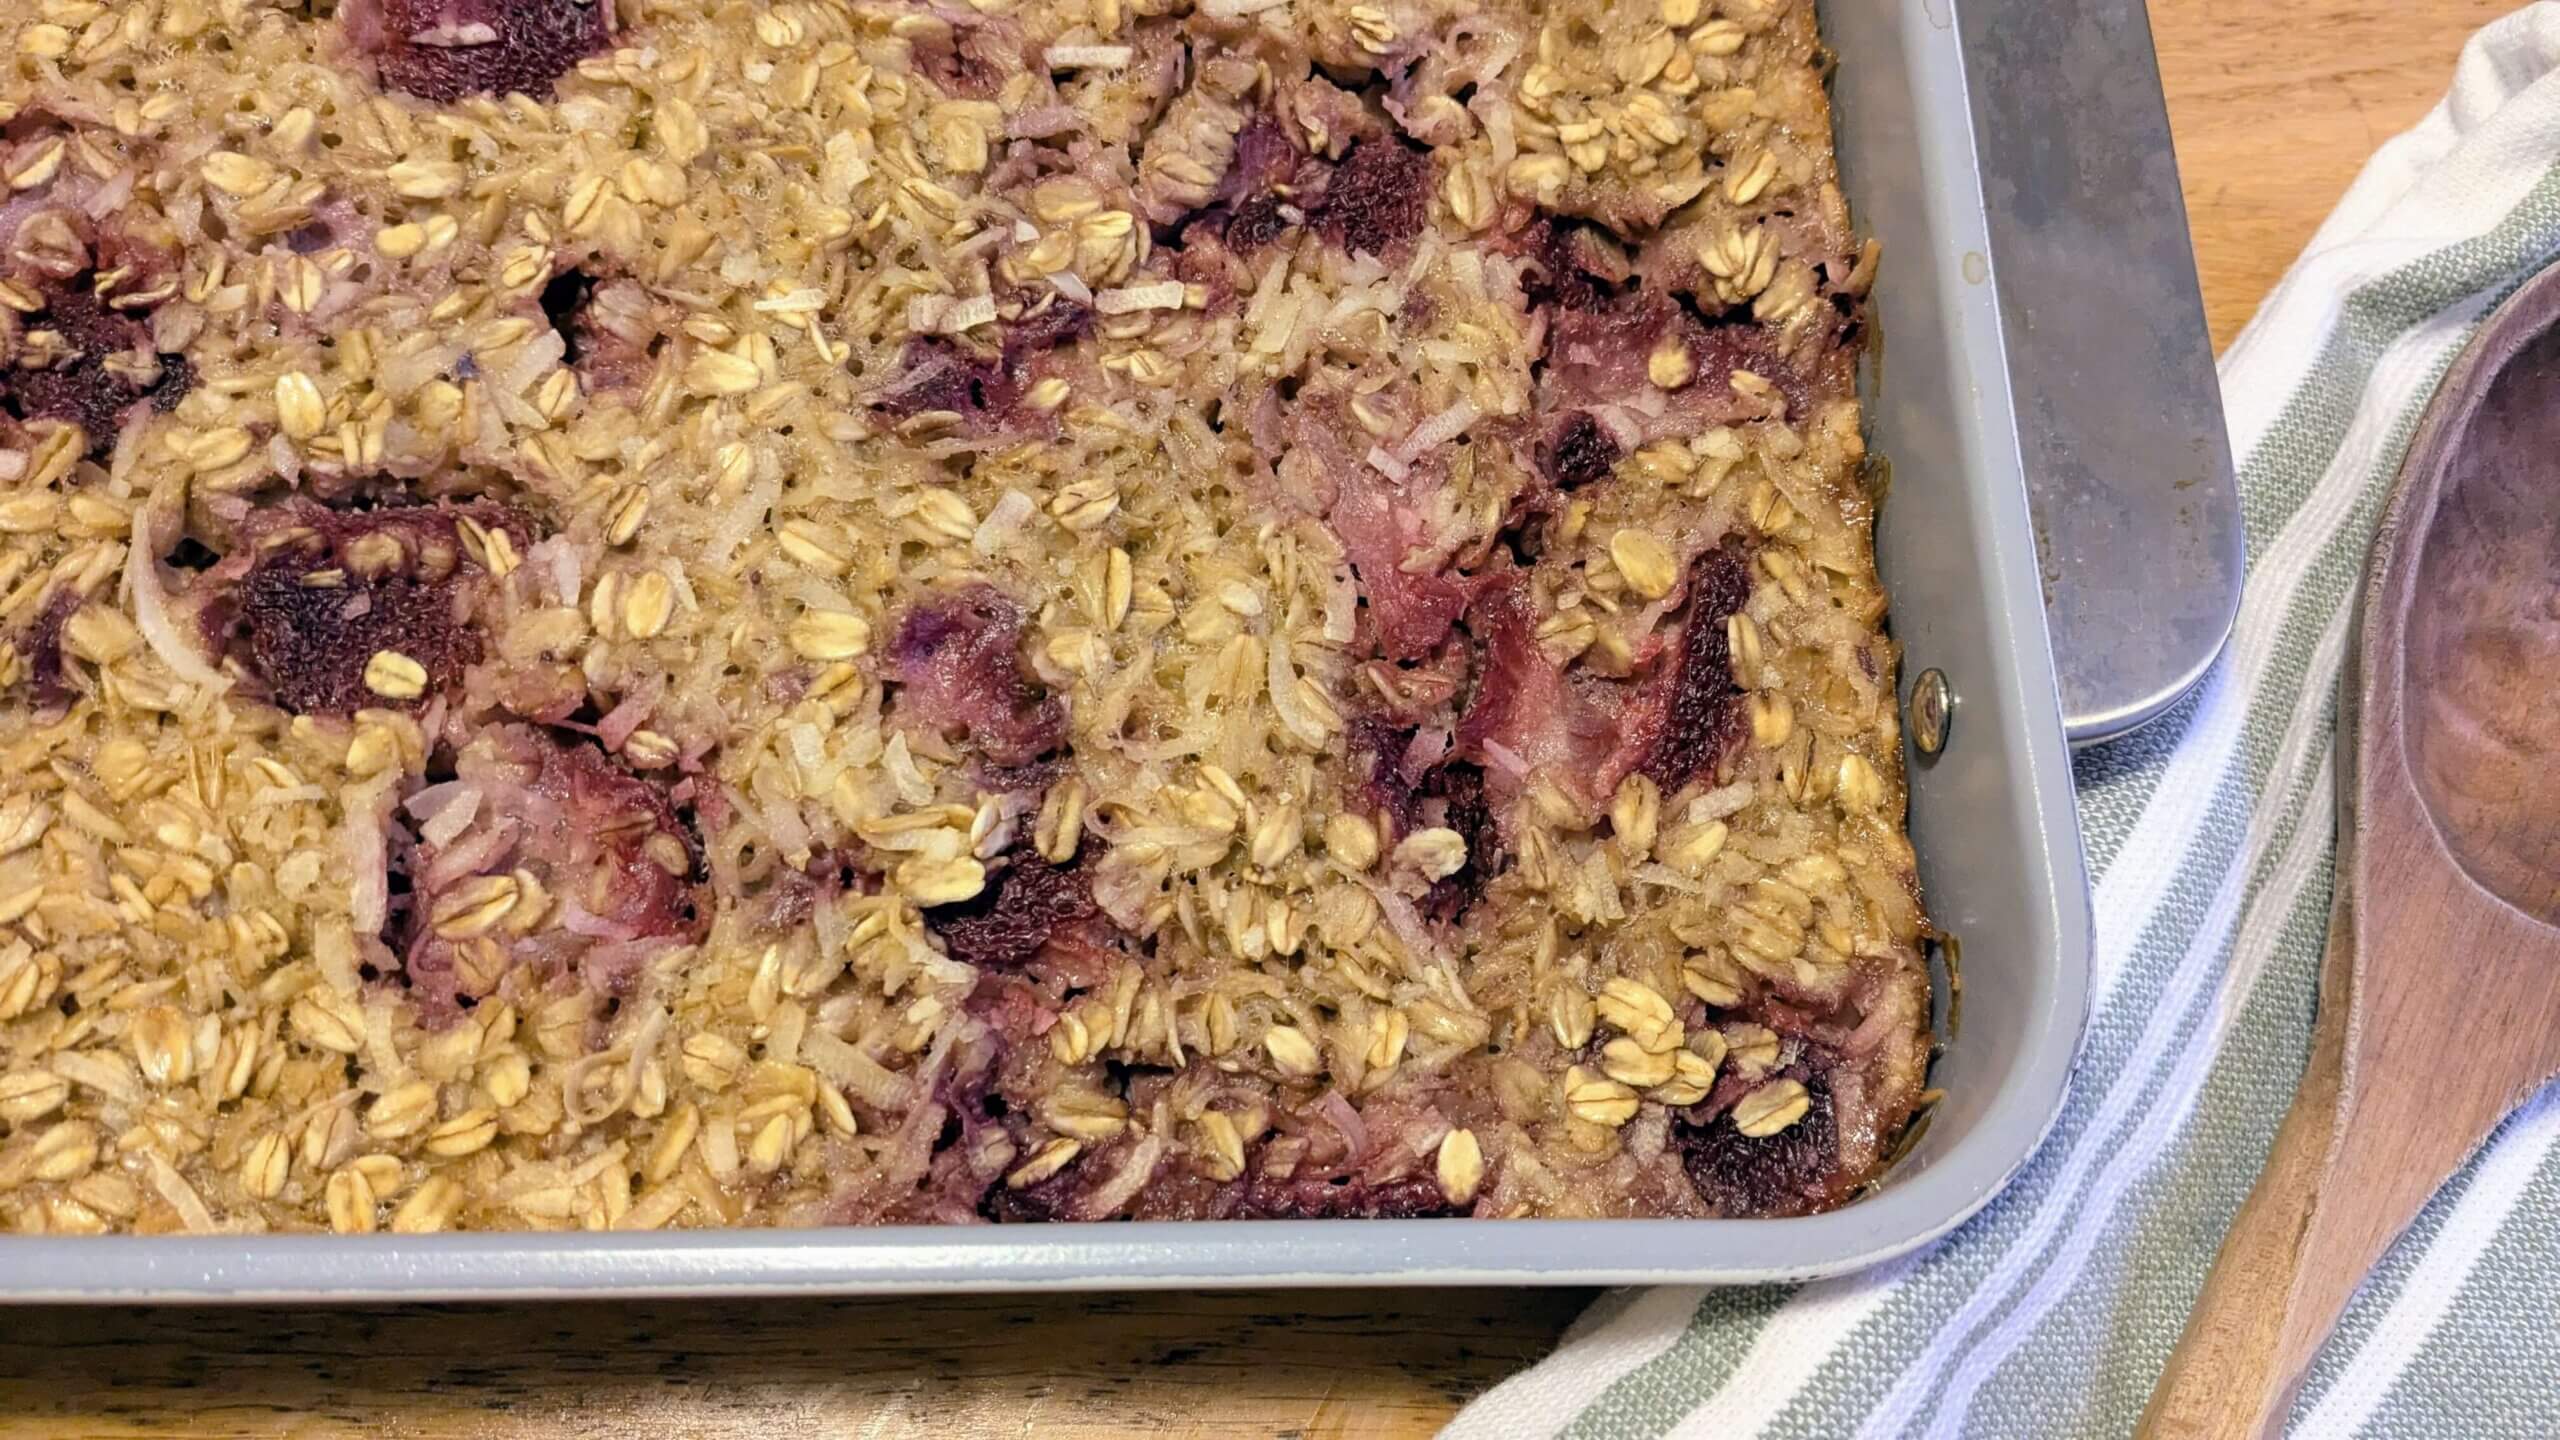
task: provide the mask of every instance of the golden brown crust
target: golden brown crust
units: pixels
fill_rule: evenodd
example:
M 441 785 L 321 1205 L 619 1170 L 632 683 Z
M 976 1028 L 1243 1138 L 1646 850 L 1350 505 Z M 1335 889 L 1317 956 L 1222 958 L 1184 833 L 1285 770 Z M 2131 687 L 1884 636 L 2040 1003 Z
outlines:
M 1850 237 L 1805 1 L 1004 3 L 382 0 L 320 20 L 298 5 L 36 0 L 0 23 L 0 249 L 0 1038 L 0 1220 L 27 1231 L 625 1226 L 1144 1216 L 1793 1213 L 1837 1203 L 1872 1174 L 1920 1096 L 1929 1007 L 1852 375 L 1873 252 Z

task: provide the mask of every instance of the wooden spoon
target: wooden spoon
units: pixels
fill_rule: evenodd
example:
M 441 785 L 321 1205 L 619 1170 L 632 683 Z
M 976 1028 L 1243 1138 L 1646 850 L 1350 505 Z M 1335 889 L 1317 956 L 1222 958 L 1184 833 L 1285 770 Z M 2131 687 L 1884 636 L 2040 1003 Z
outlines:
M 2560 327 L 2560 268 L 2541 273 L 2486 322 L 2434 399 L 2399 476 L 2375 542 L 2342 691 L 2337 882 L 2311 1059 L 2261 1178 L 2236 1218 L 2138 1431 L 2157 1440 L 2279 1436 L 2314 1357 L 2366 1273 L 2441 1184 L 2517 1104 L 2560 1070 Z

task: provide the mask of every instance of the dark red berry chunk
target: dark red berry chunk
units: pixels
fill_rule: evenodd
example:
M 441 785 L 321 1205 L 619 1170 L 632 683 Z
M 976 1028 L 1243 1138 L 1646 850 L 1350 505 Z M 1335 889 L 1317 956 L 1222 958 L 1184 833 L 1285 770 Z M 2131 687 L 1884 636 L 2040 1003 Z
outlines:
M 1811 412 L 1817 390 L 1829 382 L 1824 377 L 1836 360 L 1846 358 L 1848 352 L 1831 347 L 1815 353 L 1810 369 L 1780 353 L 1771 332 L 1742 309 L 1714 313 L 1688 312 L 1690 324 L 1678 328 L 1685 335 L 1698 378 L 1693 384 L 1728 384 L 1735 371 L 1749 371 L 1774 384 L 1787 402 L 1789 414 L 1804 415 Z
M 1080 866 L 1059 866 L 1027 856 L 994 873 L 980 895 L 960 904 L 932 907 L 921 912 L 927 926 L 940 936 L 949 955 L 971 965 L 999 971 L 1018 971 L 1027 967 L 1053 939 L 1063 940 L 1093 928 L 1102 915 Z
M 349 0 L 340 13 L 352 45 L 373 61 L 383 87 L 446 105 L 470 95 L 521 93 L 538 98 L 550 98 L 558 79 L 585 57 L 605 49 L 611 41 L 611 0 Z
M 1433 172 L 1427 154 L 1381 133 L 1354 139 L 1338 161 L 1302 151 L 1286 123 L 1267 110 L 1250 118 L 1237 135 L 1231 163 L 1212 202 L 1192 218 L 1218 227 L 1225 246 L 1241 255 L 1274 242 L 1296 224 L 1308 223 L 1329 243 L 1354 252 L 1382 253 L 1420 233 L 1426 221 Z
M 46 308 L 20 319 L 22 356 L 45 357 L 44 362 L 0 369 L 0 409 L 20 420 L 52 419 L 80 424 L 89 439 L 91 457 L 102 457 L 113 449 L 124 421 L 144 402 L 162 414 L 174 408 L 194 384 L 194 370 L 181 355 L 152 353 L 149 327 L 138 315 L 111 305 L 97 295 L 94 275 L 85 272 L 65 282 L 43 282 L 35 287 Z
M 1424 775 L 1408 758 L 1415 731 L 1376 714 L 1352 718 L 1346 730 L 1346 750 L 1362 780 L 1362 796 L 1367 810 L 1384 813 L 1399 827 L 1410 827 L 1415 823 Z
M 973 434 L 993 433 L 1007 428 L 1015 418 L 1023 387 L 1005 358 L 979 356 L 937 335 L 909 340 L 899 355 L 899 375 L 869 401 L 872 409 L 899 421 L 927 412 L 948 412 L 959 416 L 963 430 Z
M 1517 235 L 1515 242 L 1531 265 L 1523 279 L 1524 298 L 1531 308 L 1551 306 L 1568 311 L 1595 311 L 1626 289 L 1634 271 L 1622 249 L 1598 226 L 1577 219 L 1547 216 L 1537 219 Z
M 1092 1190 L 1094 1181 L 1083 1172 L 1090 1161 L 1082 1157 L 1053 1175 L 1021 1187 L 999 1183 L 988 1187 L 978 1203 L 977 1213 L 986 1220 L 1003 1224 L 1049 1223 L 1072 1219 L 1079 1202 Z
M 349 713 L 360 708 L 419 702 L 455 684 L 484 651 L 474 615 L 483 570 L 464 545 L 459 523 L 466 516 L 485 530 L 506 530 L 516 544 L 530 543 L 529 526 L 509 508 L 493 504 L 333 511 L 303 500 L 252 520 L 245 544 L 207 576 L 225 588 L 203 611 L 208 637 L 236 657 L 263 684 L 272 703 L 296 713 Z M 379 693 L 366 683 L 367 664 L 382 650 L 406 656 L 427 672 L 424 692 L 412 701 Z
M 1435 882 L 1421 903 L 1427 916 L 1440 923 L 1453 923 L 1462 916 L 1505 862 L 1500 832 L 1481 766 L 1464 760 L 1446 759 L 1418 773 L 1411 753 L 1417 730 L 1401 727 L 1382 717 L 1373 715 L 1354 718 L 1346 730 L 1346 748 L 1356 772 L 1364 776 L 1360 795 L 1366 810 L 1385 814 L 1399 832 L 1433 824 L 1456 831 L 1467 843 L 1467 861 L 1458 871 Z
M 1211 204 L 1193 218 L 1218 229 L 1228 249 L 1245 254 L 1276 241 L 1292 226 L 1294 211 L 1283 211 L 1288 197 L 1295 190 L 1302 169 L 1318 168 L 1322 164 L 1306 156 L 1277 117 L 1265 110 L 1249 118 L 1237 135 L 1231 163 Z
M 77 591 L 65 586 L 48 597 L 16 645 L 26 662 L 26 677 L 40 700 L 50 703 L 68 694 L 64 682 L 63 629 L 84 601 Z
M 1437 923 L 1456 923 L 1500 870 L 1505 860 L 1497 820 L 1487 796 L 1482 767 L 1462 761 L 1450 761 L 1435 769 L 1426 784 L 1427 795 L 1441 801 L 1442 813 L 1436 823 L 1459 834 L 1467 845 L 1467 859 L 1460 869 L 1434 883 L 1422 902 L 1424 912 Z
M 1029 306 L 1019 318 L 1004 325 L 1003 346 L 1007 359 L 1018 362 L 1045 350 L 1073 345 L 1092 331 L 1095 315 L 1089 307 L 1053 295 Z
M 1688 580 L 1688 611 L 1675 668 L 1667 675 L 1668 693 L 1661 731 L 1642 769 L 1668 792 L 1720 766 L 1738 742 L 1743 728 L 1742 693 L 1732 677 L 1727 620 L 1748 602 L 1751 588 L 1748 555 L 1739 541 L 1729 538 L 1693 561 Z
M 957 415 L 960 432 L 975 437 L 1052 428 L 1054 419 L 1022 403 L 1036 376 L 1038 361 L 1050 351 L 1074 346 L 1092 331 L 1095 317 L 1091 308 L 1050 295 L 1033 302 L 1003 325 L 1000 348 L 993 356 L 974 351 L 939 335 L 910 338 L 898 355 L 895 375 L 869 400 L 870 409 L 898 422 L 931 411 Z
M 1264 194 L 1251 197 L 1238 203 L 1227 223 L 1224 238 L 1226 245 L 1238 254 L 1247 253 L 1277 241 L 1293 224 L 1283 209 L 1283 201 L 1274 195 Z
M 1672 1136 L 1685 1170 L 1701 1195 L 1728 1217 L 1798 1215 L 1836 1203 L 1842 1198 L 1840 1155 L 1830 1084 L 1821 1069 L 1801 1064 L 1788 1070 L 1808 1090 L 1809 1108 L 1797 1122 L 1773 1135 L 1755 1138 L 1741 1134 L 1728 1114 L 1720 1114 L 1702 1125 L 1675 1125 Z
M 897 699 L 901 713 L 940 733 L 960 735 L 999 766 L 1023 765 L 1059 747 L 1066 735 L 1066 704 L 1024 669 L 1019 650 L 1025 618 L 1022 608 L 991 586 L 976 585 L 916 604 L 902 617 L 890 648 L 891 678 L 901 686 Z
M 295 713 L 345 713 L 384 700 L 364 686 L 367 661 L 377 652 L 396 649 L 424 667 L 429 691 L 445 689 L 482 653 L 478 635 L 459 623 L 447 587 L 396 576 L 354 588 L 311 583 L 276 570 L 249 576 L 238 597 L 247 632 L 251 668 L 267 681 L 272 700 Z
M 1542 472 L 1559 489 L 1568 490 L 1607 478 L 1624 452 L 1618 442 L 1589 412 L 1577 410 L 1567 415 L 1538 454 Z
M 1380 254 L 1419 233 L 1425 223 L 1433 170 L 1426 154 L 1391 138 L 1371 138 L 1354 141 L 1330 176 L 1317 217 L 1317 231 L 1329 241 L 1347 250 Z

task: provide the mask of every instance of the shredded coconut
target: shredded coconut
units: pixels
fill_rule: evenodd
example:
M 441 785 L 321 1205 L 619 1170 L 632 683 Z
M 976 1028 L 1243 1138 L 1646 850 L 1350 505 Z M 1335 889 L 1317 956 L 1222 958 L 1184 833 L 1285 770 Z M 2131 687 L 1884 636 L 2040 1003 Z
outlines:
M 1096 309 L 1107 316 L 1149 310 L 1173 310 L 1182 308 L 1185 300 L 1185 285 L 1179 280 L 1169 280 L 1153 284 L 1112 289 L 1097 292 L 1093 297 Z
M 1045 51 L 1044 59 L 1051 69 L 1116 69 L 1124 67 L 1130 62 L 1134 51 L 1129 45 L 1053 45 Z

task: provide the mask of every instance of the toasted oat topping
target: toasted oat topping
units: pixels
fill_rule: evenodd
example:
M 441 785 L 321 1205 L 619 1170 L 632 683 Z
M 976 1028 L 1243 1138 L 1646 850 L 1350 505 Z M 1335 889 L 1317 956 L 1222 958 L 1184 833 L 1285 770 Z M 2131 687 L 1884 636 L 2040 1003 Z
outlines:
M 1875 248 L 1855 242 L 1835 179 L 1809 0 L 984 0 L 962 8 L 894 0 L 25 0 L 0 19 L 0 1221 L 23 1232 L 621 1227 L 1154 1217 L 1790 1214 L 1838 1204 L 1873 1175 L 1922 1095 L 1928 998 L 1853 377 Z

